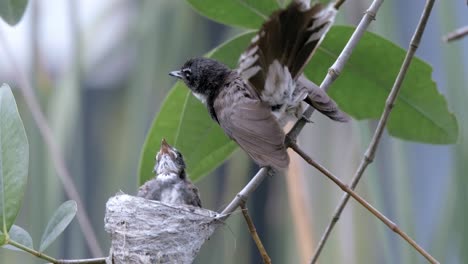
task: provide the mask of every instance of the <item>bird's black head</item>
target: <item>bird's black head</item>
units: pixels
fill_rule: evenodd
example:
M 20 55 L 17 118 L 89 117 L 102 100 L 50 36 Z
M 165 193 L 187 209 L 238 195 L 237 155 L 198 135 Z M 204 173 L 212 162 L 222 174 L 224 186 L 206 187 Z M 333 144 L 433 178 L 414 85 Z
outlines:
M 201 100 L 206 100 L 207 96 L 220 89 L 224 83 L 225 80 L 231 71 L 227 66 L 213 59 L 203 58 L 198 57 L 190 59 L 184 63 L 180 70 L 170 72 L 169 75 L 176 77 L 184 81 L 184 82 L 193 93 Z
M 165 174 L 174 174 L 172 173 L 178 174 L 180 178 L 185 179 L 186 176 L 185 171 L 186 166 L 182 155 L 177 149 L 171 146 L 163 139 L 161 143 L 161 147 L 159 151 L 156 156 L 156 162 L 153 171 L 155 173 L 158 175 Z

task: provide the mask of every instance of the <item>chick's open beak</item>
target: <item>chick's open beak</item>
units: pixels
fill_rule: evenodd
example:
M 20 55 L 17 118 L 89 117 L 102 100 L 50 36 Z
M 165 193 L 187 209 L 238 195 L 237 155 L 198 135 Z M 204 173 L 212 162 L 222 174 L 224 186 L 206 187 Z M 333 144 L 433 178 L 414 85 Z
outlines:
M 171 148 L 169 144 L 167 143 L 165 139 L 162 139 L 160 150 L 160 153 L 163 154 L 170 154 L 170 148 Z
M 169 75 L 180 79 L 182 78 L 182 72 L 180 71 L 173 71 L 169 73 Z

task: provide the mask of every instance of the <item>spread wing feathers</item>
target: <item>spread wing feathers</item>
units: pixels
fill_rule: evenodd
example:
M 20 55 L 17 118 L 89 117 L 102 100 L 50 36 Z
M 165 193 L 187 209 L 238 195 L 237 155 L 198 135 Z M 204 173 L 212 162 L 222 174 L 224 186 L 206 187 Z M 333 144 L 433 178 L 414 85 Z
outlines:
M 301 75 L 297 81 L 297 85 L 300 86 L 305 87 L 309 94 L 307 98 L 304 101 L 331 119 L 337 121 L 342 122 L 346 122 L 350 120 L 350 118 L 347 114 L 340 110 L 338 106 L 334 100 L 330 98 L 326 92 L 309 80 L 302 75 Z
M 285 135 L 283 131 L 272 114 L 270 108 L 260 101 L 246 100 L 237 103 L 235 107 L 224 108 L 218 113 L 221 126 L 229 137 L 236 141 L 251 157 L 259 166 L 272 166 L 276 168 L 284 168 L 288 166 L 289 162 L 289 158 L 284 143 Z
M 325 7 L 319 4 L 314 5 L 310 8 L 306 8 L 300 3 L 293 1 L 286 9 L 280 10 L 272 14 L 268 20 L 264 23 L 259 32 L 252 40 L 250 45 L 244 53 L 240 56 L 238 70 L 241 74 L 244 80 L 248 80 L 258 92 L 264 89 L 263 88 L 268 70 L 273 61 L 277 60 L 283 65 L 287 66 L 293 79 L 297 79 L 310 59 L 312 55 L 333 23 L 336 11 L 332 5 Z

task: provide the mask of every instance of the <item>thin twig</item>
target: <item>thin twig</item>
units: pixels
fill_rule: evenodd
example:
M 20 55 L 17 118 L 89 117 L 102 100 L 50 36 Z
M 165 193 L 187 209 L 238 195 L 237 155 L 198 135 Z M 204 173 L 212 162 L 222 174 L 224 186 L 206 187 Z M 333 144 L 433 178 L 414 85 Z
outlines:
M 104 258 L 100 258 L 82 259 L 71 259 L 69 260 L 65 259 L 57 260 L 56 264 L 105 264 L 106 262 L 106 258 L 102 257 Z
M 391 91 L 386 101 L 385 107 L 371 141 L 361 161 L 359 166 L 354 175 L 350 185 L 351 189 L 355 189 L 364 172 L 367 167 L 374 159 L 377 148 L 381 138 L 389 116 L 399 92 L 401 88 L 401 85 L 408 69 L 411 61 L 418 47 L 428 19 L 434 3 L 434 0 L 427 0 L 424 10 L 414 34 L 410 43 L 409 48 Z M 321 238 L 321 239 L 312 259 L 311 264 L 316 263 L 321 251 L 329 236 L 333 228 L 337 222 L 349 199 L 349 194 L 345 193 L 336 209 L 330 222 Z
M 60 149 L 54 139 L 52 131 L 41 109 L 31 84 L 23 71 L 19 67 L 16 61 L 13 57 L 10 47 L 2 31 L 0 31 L 0 41 L 12 69 L 15 74 L 19 88 L 32 115 L 34 120 L 45 143 L 49 150 L 50 155 L 57 174 L 64 188 L 65 192 L 69 198 L 76 201 L 78 209 L 77 219 L 87 243 L 88 247 L 93 255 L 94 256 L 102 256 L 103 254 L 83 203 L 70 174 L 65 165 L 65 162 L 60 152 Z
M 468 35 L 468 25 L 463 27 L 462 27 L 455 30 L 449 33 L 443 37 L 443 39 L 445 42 L 449 42 L 457 40 L 462 38 Z
M 329 171 L 324 167 L 314 160 L 309 156 L 294 142 L 289 142 L 288 145 L 308 163 L 314 167 L 331 180 L 350 196 L 351 196 L 358 202 L 390 228 L 393 231 L 399 235 L 405 240 L 414 248 L 423 255 L 426 259 L 432 263 L 440 263 L 434 258 L 420 246 L 409 236 L 404 232 L 394 223 L 386 217 L 366 201 Z
M 243 214 L 245 219 L 248 226 L 249 231 L 261 255 L 264 263 L 267 264 L 271 264 L 271 259 L 267 253 L 259 237 L 252 219 L 251 218 L 248 212 L 248 210 L 246 206 L 244 200 L 240 205 Z

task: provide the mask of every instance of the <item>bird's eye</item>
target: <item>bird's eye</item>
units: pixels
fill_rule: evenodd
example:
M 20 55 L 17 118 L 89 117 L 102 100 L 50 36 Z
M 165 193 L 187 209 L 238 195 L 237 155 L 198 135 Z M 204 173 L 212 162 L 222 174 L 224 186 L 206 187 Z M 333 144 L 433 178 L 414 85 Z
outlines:
M 191 77 L 191 70 L 188 68 L 186 68 L 182 70 L 182 72 L 187 79 Z

